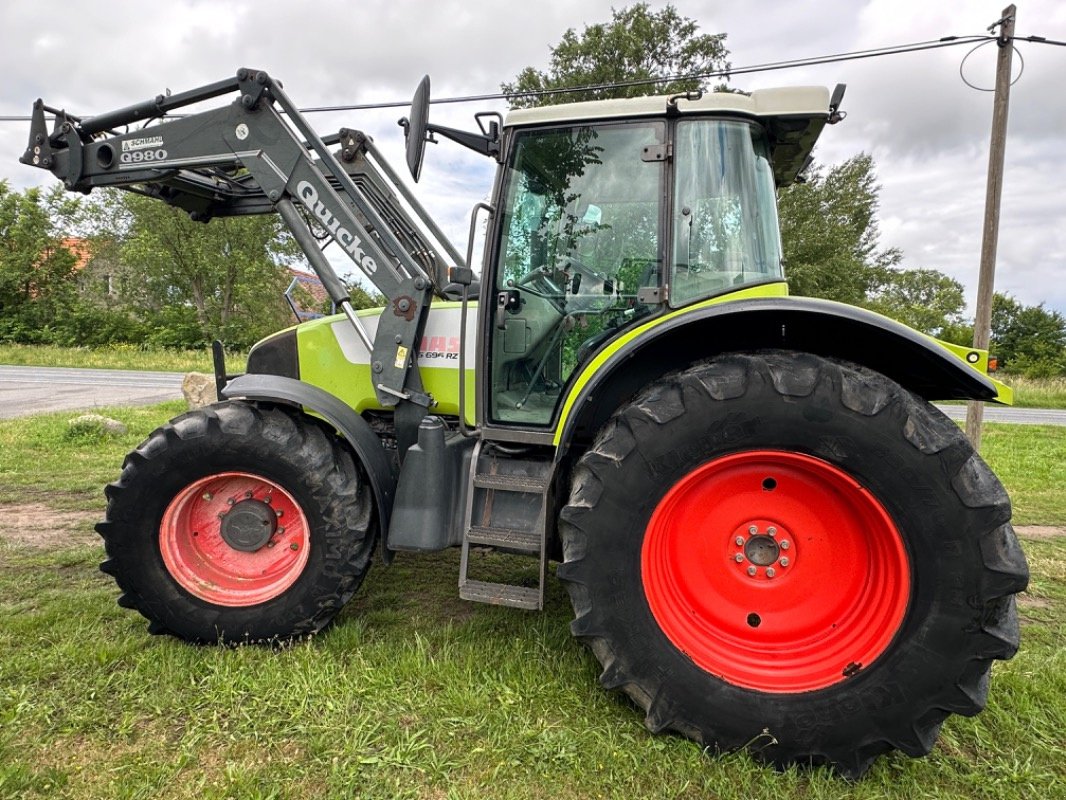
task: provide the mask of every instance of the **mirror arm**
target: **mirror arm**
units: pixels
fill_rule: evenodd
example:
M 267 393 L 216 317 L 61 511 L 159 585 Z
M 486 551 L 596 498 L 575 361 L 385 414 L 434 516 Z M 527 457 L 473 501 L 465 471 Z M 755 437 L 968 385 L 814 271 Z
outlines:
M 477 134 L 434 124 L 427 124 L 426 129 L 429 134 L 437 134 L 458 143 L 483 155 L 490 156 L 498 159 L 500 154 L 500 143 L 498 131 L 494 126 L 490 127 L 490 135 Z

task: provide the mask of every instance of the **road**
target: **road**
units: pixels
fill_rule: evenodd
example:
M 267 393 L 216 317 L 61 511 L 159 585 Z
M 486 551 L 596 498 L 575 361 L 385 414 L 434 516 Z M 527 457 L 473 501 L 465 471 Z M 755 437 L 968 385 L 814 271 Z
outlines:
M 1037 425 L 1066 425 L 1066 410 L 1018 408 L 986 404 L 983 417 L 985 422 L 990 422 Z M 966 417 L 966 405 L 938 405 L 937 407 L 953 420 L 964 421 Z
M 9 418 L 52 411 L 75 410 L 91 410 L 104 406 L 143 405 L 181 398 L 182 373 L 126 371 L 120 370 L 0 366 L 0 418 Z
M 181 398 L 182 373 L 146 372 L 93 369 L 0 366 L 0 419 L 53 411 L 91 409 L 104 406 L 146 404 Z M 1025 424 L 1066 425 L 1066 410 L 1024 409 L 987 405 L 984 417 L 986 421 Z M 940 409 L 953 419 L 965 420 L 966 407 L 962 405 L 940 405 Z

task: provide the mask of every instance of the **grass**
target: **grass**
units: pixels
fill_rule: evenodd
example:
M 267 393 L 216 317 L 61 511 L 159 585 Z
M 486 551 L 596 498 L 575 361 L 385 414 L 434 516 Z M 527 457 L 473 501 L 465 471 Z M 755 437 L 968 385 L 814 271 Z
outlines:
M 1024 408 L 1066 409 L 1066 377 L 1038 379 L 1032 379 L 1019 376 L 1003 375 L 998 377 L 1013 388 L 1015 392 L 1014 405 Z
M 102 486 L 116 477 L 124 455 L 135 447 L 158 425 L 186 409 L 186 403 L 182 400 L 147 407 L 103 408 L 94 411 L 119 420 L 128 426 L 128 434 L 116 437 L 85 437 L 70 429 L 68 420 L 77 416 L 78 412 L 55 413 L 0 421 L 0 504 L 42 503 L 61 510 L 98 509 L 102 507 Z
M 66 347 L 0 343 L 0 364 L 22 366 L 72 367 L 181 372 L 197 371 L 211 373 L 213 369 L 210 349 L 206 347 L 199 350 L 146 349 L 131 345 L 116 345 L 98 348 Z M 243 371 L 247 353 L 227 354 L 227 370 L 232 373 Z
M 0 545 L 0 798 L 550 798 L 564 800 L 583 798 L 1017 798 L 1063 796 L 1066 780 L 1066 537 L 1026 541 L 1034 581 L 1020 602 L 1025 640 L 1021 654 L 994 669 L 990 706 L 976 718 L 951 717 L 931 757 L 915 760 L 896 754 L 878 761 L 865 781 L 850 785 L 823 770 L 776 772 L 755 764 L 746 754 L 707 755 L 686 739 L 645 733 L 640 715 L 624 698 L 598 689 L 596 661 L 569 636 L 570 605 L 558 583 L 551 580 L 546 611 L 534 614 L 464 603 L 456 598 L 457 554 L 399 555 L 391 568 L 374 567 L 365 585 L 327 633 L 286 649 L 194 647 L 148 634 L 140 616 L 115 606 L 115 585 L 95 569 L 101 555 L 87 521 L 76 524 L 74 546 L 31 549 Z M 69 434 L 64 414 L 0 422 L 0 505 L 35 503 L 74 513 L 101 510 L 100 485 L 114 477 L 123 454 L 182 404 L 104 411 L 130 426 L 128 435 L 112 438 Z M 1066 429 L 987 425 L 986 458 L 1002 475 L 1025 522 L 1060 525 L 1066 501 Z M 487 557 L 486 568 L 505 574 L 509 568 L 503 559 Z
M 1010 494 L 1014 510 L 1014 523 L 1022 525 L 1066 525 L 1066 426 L 1043 426 L 984 424 L 982 435 L 982 455 L 1006 486 Z

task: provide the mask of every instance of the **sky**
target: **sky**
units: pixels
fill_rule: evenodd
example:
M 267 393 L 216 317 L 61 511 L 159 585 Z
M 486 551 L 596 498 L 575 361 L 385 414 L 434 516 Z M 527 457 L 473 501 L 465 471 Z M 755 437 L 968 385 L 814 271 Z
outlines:
M 28 114 L 35 98 L 86 117 L 153 97 L 167 89 L 178 92 L 231 76 L 242 66 L 264 69 L 283 81 L 289 95 L 300 107 L 407 100 L 424 73 L 431 76 L 433 97 L 492 93 L 527 66 L 547 67 L 551 48 L 568 29 L 606 21 L 625 0 L 550 0 L 489 6 L 451 0 L 292 0 L 142 2 L 68 3 L 42 14 L 39 1 L 7 0 L 0 6 L 0 115 Z M 730 85 L 745 90 L 775 86 L 847 84 L 843 123 L 825 129 L 815 153 L 818 162 L 830 166 L 862 151 L 872 155 L 881 187 L 881 246 L 901 249 L 904 267 L 938 268 L 964 284 L 972 310 L 980 258 L 993 93 L 973 90 L 959 77 L 966 46 L 735 77 Z M 1024 68 L 1011 93 L 995 288 L 1027 304 L 1043 303 L 1066 314 L 1066 90 L 1066 47 L 1018 42 Z M 676 0 L 675 7 L 707 33 L 725 33 L 731 66 L 736 67 L 986 32 L 1005 6 L 990 0 Z M 470 208 L 490 195 L 495 163 L 448 142 L 430 147 L 416 193 L 461 251 L 465 249 Z M 403 166 L 402 133 L 396 123 L 403 109 L 313 115 L 312 123 L 323 134 L 348 126 L 369 133 L 399 172 Z M 0 179 L 19 189 L 49 182 L 50 174 L 17 163 L 26 145 L 27 123 L 0 122 Z M 1016 35 L 1066 40 L 1066 1 L 1018 0 Z M 500 101 L 432 107 L 431 121 L 474 130 L 474 112 L 507 109 Z M 977 86 L 993 86 L 997 48 L 990 45 L 974 52 L 964 64 L 965 77 Z

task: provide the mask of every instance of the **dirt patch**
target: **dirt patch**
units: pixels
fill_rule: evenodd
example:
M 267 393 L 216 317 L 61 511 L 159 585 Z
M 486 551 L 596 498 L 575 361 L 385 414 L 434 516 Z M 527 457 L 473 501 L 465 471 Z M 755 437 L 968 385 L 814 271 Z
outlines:
M 6 504 L 0 507 L 3 523 L 0 527 L 0 541 L 17 546 L 38 549 L 51 549 L 100 543 L 100 538 L 90 526 L 100 519 L 99 512 L 75 511 L 60 511 L 41 504 Z
M 1026 593 L 1022 593 L 1017 596 L 1017 604 L 1022 609 L 1047 609 L 1052 607 L 1052 602 L 1044 598 L 1032 596 Z
M 1061 537 L 1066 537 L 1066 527 L 1048 526 L 1034 526 L 1015 526 L 1016 533 L 1023 538 L 1032 539 L 1043 540 Z

